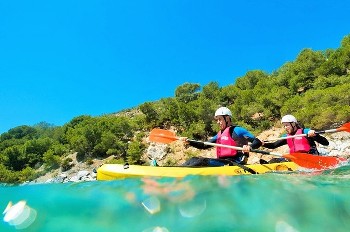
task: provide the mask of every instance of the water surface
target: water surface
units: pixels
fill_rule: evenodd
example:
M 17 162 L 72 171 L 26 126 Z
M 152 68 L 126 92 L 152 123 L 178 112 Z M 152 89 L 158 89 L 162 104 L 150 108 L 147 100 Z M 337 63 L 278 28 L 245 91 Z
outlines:
M 142 178 L 111 181 L 100 181 L 58 184 L 31 184 L 16 186 L 0 185 L 0 207 L 4 210 L 10 201 L 13 207 L 3 214 L 0 226 L 0 231 L 138 231 L 279 231 L 350 231 L 350 166 L 345 166 L 337 169 L 321 172 L 285 173 L 272 173 L 260 175 L 239 176 L 227 177 L 222 176 L 216 177 L 190 176 L 181 179 L 169 178 Z

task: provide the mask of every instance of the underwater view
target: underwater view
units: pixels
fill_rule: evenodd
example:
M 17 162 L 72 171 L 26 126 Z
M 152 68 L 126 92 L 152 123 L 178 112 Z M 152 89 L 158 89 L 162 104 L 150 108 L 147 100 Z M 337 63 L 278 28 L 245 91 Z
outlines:
M 133 178 L 110 181 L 97 181 L 74 183 L 29 184 L 11 186 L 3 184 L 0 188 L 0 206 L 3 210 L 0 231 L 138 231 L 142 232 L 189 231 L 305 231 L 350 231 L 350 166 L 346 165 L 337 169 L 320 172 L 309 172 L 269 173 L 260 175 L 228 176 L 188 176 L 184 178 Z

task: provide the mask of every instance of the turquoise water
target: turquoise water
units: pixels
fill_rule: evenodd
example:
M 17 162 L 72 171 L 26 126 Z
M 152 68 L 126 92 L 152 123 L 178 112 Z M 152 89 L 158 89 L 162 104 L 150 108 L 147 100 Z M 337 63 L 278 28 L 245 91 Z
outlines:
M 206 177 L 192 176 L 181 179 L 166 178 L 158 179 L 129 179 L 114 181 L 100 181 L 76 183 L 54 184 L 32 184 L 17 186 L 0 186 L 0 206 L 4 211 L 10 200 L 14 206 L 1 216 L 0 231 L 148 231 L 260 231 L 350 231 L 350 166 L 345 166 L 340 168 L 320 173 L 306 173 L 272 174 L 226 177 Z

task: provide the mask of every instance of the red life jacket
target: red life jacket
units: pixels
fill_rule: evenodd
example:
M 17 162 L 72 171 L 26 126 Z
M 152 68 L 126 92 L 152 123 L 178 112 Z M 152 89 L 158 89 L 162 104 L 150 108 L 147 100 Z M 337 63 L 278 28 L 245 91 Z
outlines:
M 227 127 L 223 132 L 219 131 L 217 137 L 216 143 L 226 145 L 233 146 L 237 146 L 237 144 L 235 140 L 233 140 L 230 134 L 230 127 Z M 220 147 L 218 147 L 216 148 L 217 158 L 222 158 L 235 156 L 237 154 L 237 150 L 232 149 L 228 148 Z
M 287 140 L 287 143 L 289 147 L 290 151 L 290 153 L 299 152 L 307 153 L 310 151 L 311 147 L 306 137 L 296 137 L 292 138 L 288 138 Z M 299 128 L 295 134 L 295 135 L 299 134 L 303 134 L 303 130 L 301 127 L 300 130 Z M 290 136 L 292 135 L 287 135 Z

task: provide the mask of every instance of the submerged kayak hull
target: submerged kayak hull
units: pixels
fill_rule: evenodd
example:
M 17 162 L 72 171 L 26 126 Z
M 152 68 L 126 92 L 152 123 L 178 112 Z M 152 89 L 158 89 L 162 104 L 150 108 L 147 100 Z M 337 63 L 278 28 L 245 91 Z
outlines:
M 110 180 L 127 178 L 136 177 L 146 177 L 144 176 L 153 177 L 183 177 L 189 175 L 223 175 L 232 176 L 237 175 L 260 174 L 270 172 L 296 171 L 299 166 L 293 162 L 282 162 L 284 163 L 262 164 L 256 164 L 240 166 L 232 166 L 210 167 L 169 167 L 149 166 L 133 165 L 111 164 L 105 164 L 98 168 L 97 173 L 97 180 Z

